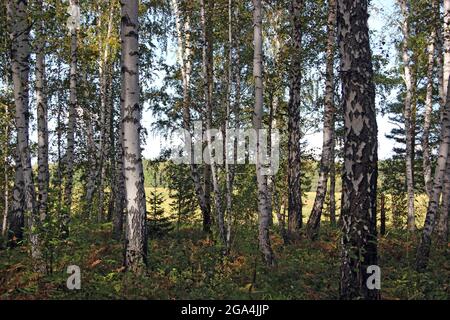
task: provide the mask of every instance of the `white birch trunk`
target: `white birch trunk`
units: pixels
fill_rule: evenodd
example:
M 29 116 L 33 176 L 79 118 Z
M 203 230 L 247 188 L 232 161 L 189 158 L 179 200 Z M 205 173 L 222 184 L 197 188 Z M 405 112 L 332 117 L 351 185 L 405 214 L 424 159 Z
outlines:
M 61 220 L 61 229 L 62 237 L 65 238 L 69 236 L 69 226 L 72 202 L 72 197 L 74 166 L 75 133 L 76 123 L 76 113 L 78 101 L 77 100 L 77 68 L 78 52 L 77 54 L 78 46 L 78 32 L 76 28 L 72 28 L 70 31 L 70 67 L 69 84 L 70 88 L 69 97 L 69 111 L 67 129 L 67 148 L 65 156 L 65 177 L 64 202 L 65 207 L 62 213 Z M 70 0 L 70 6 L 78 5 L 78 0 Z
M 36 209 L 35 192 L 31 162 L 31 158 L 29 142 L 29 83 L 29 60 L 30 50 L 29 39 L 28 10 L 26 1 L 8 0 L 8 12 L 12 18 L 10 20 L 12 24 L 11 31 L 12 50 L 11 54 L 12 60 L 12 70 L 14 89 L 15 113 L 15 119 L 17 131 L 17 145 L 20 162 L 22 169 L 25 211 L 24 215 L 29 229 L 29 239 L 31 247 L 31 255 L 34 261 L 35 267 L 38 271 L 44 271 L 41 259 L 41 253 L 39 245 L 38 229 L 39 223 L 38 214 Z
M 147 261 L 146 205 L 144 185 L 144 179 L 140 140 L 140 132 L 141 128 L 140 121 L 141 115 L 138 59 L 138 0 L 121 0 L 121 35 L 122 69 L 122 80 L 123 94 L 121 98 L 121 107 L 123 111 L 122 121 L 123 125 L 123 151 L 126 203 L 127 217 L 126 215 L 125 250 L 125 259 L 124 264 L 127 269 L 133 272 L 140 272 L 144 271 Z
M 447 88 L 447 100 L 442 114 L 441 125 L 440 143 L 437 163 L 436 166 L 432 192 L 428 205 L 426 217 L 421 239 L 417 252 L 416 263 L 416 269 L 419 271 L 423 271 L 427 267 L 430 253 L 432 236 L 434 230 L 441 194 L 443 190 L 444 183 L 446 176 L 447 163 L 450 150 L 450 99 L 448 87 Z M 447 80 L 447 85 L 450 83 Z
M 313 240 L 318 237 L 323 207 L 327 191 L 328 176 L 331 168 L 331 163 L 334 162 L 332 149 L 334 148 L 334 123 L 335 119 L 334 92 L 334 56 L 335 34 L 336 6 L 335 0 L 329 0 L 327 33 L 328 35 L 327 41 L 326 62 L 325 93 L 324 123 L 323 126 L 323 142 L 319 177 L 314 204 L 307 226 L 307 235 Z
M 412 117 L 412 98 L 413 100 L 414 83 L 411 70 L 411 58 L 409 54 L 409 44 L 410 30 L 409 26 L 410 12 L 410 7 L 409 0 L 399 0 L 399 3 L 403 17 L 402 26 L 403 41 L 402 46 L 402 58 L 404 69 L 404 74 L 403 76 L 406 88 L 406 94 L 404 104 L 405 131 L 406 143 L 406 153 L 405 157 L 406 165 L 406 179 L 407 187 L 408 209 L 407 225 L 409 231 L 415 231 L 414 192 L 414 170 L 413 165 L 414 161 L 413 157 L 414 151 L 414 146 L 413 133 L 414 131 Z
M 41 20 L 37 23 L 36 36 L 36 65 L 35 69 L 36 77 L 35 87 L 37 112 L 38 134 L 38 200 L 37 202 L 39 215 L 41 221 L 45 220 L 47 213 L 48 190 L 49 184 L 48 142 L 48 120 L 47 101 L 45 89 L 45 47 L 44 22 L 42 17 Z M 42 0 L 36 2 L 39 10 L 43 11 Z
M 179 8 L 177 0 L 171 0 L 171 5 L 174 12 L 176 25 L 177 39 L 178 43 L 177 58 L 181 65 L 181 69 L 183 86 L 183 127 L 187 132 L 191 132 L 190 105 L 190 81 L 192 69 L 192 52 L 190 36 L 191 30 L 190 20 L 187 16 L 183 25 L 182 21 L 181 12 Z M 191 175 L 194 182 L 195 193 L 202 212 L 204 222 L 203 227 L 204 231 L 208 233 L 210 232 L 210 213 L 209 196 L 207 200 L 208 191 L 207 188 L 209 181 L 205 181 L 205 189 L 203 188 L 197 166 L 191 161 L 190 167 L 191 171 Z M 205 180 L 209 178 L 205 175 Z
M 268 193 L 267 176 L 263 175 L 263 166 L 261 156 L 259 138 L 260 134 L 259 130 L 263 128 L 262 124 L 263 110 L 263 78 L 262 61 L 263 57 L 262 46 L 263 42 L 262 35 L 262 7 L 261 0 L 253 0 L 254 11 L 253 9 L 254 39 L 253 78 L 254 78 L 255 92 L 253 123 L 254 127 L 257 131 L 256 170 L 258 194 L 259 228 L 259 247 L 263 255 L 266 265 L 271 266 L 275 265 L 275 260 L 270 241 L 269 230 L 269 221 L 272 213 L 271 210 L 270 199 L 268 199 Z

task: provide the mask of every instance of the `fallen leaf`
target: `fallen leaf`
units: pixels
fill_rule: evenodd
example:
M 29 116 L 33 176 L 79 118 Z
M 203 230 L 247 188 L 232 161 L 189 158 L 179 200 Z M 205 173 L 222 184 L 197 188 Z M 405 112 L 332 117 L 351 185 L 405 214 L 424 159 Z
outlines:
M 90 266 L 92 268 L 96 266 L 102 262 L 102 260 L 101 259 L 97 259 L 97 260 L 93 262 Z

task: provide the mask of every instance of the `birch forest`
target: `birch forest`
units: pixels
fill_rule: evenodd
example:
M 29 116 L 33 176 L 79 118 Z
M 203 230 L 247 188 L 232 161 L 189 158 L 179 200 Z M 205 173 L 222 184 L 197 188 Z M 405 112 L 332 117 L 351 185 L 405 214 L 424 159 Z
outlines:
M 0 300 L 34 299 L 271 300 L 450 300 L 450 245 L 449 241 L 450 175 L 450 0 L 1 0 L 0 17 Z

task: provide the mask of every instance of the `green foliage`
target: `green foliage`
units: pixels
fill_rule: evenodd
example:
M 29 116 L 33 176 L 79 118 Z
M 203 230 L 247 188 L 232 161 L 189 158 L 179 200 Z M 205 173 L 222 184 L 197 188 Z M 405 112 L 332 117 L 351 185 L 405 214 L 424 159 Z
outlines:
M 184 223 L 191 221 L 197 208 L 197 203 L 189 166 L 181 164 L 176 164 L 171 161 L 169 161 L 165 170 L 165 175 L 167 178 L 167 182 L 169 190 L 169 195 L 172 200 L 170 204 L 170 209 L 173 216 L 177 222 L 177 230 Z
M 239 223 L 236 227 L 236 239 L 230 256 L 223 257 L 221 251 L 212 241 L 205 239 L 200 227 L 196 225 L 181 228 L 177 234 L 171 233 L 165 237 L 149 240 L 149 270 L 144 276 L 122 271 L 122 244 L 110 238 L 110 224 L 92 224 L 83 219 L 74 218 L 72 235 L 61 247 L 54 260 L 52 273 L 39 277 L 32 269 L 32 262 L 26 251 L 27 247 L 4 250 L 0 256 L 0 299 L 219 299 L 338 299 L 338 292 L 340 256 L 339 251 L 339 231 L 324 223 L 321 239 L 313 243 L 306 239 L 284 246 L 279 236 L 275 235 L 272 240 L 278 263 L 276 269 L 269 269 L 262 264 L 257 250 L 257 227 Z M 387 236 L 379 240 L 379 263 L 382 269 L 382 298 L 387 299 L 448 299 L 450 295 L 447 280 L 449 273 L 447 248 L 436 246 L 432 252 L 430 265 L 426 272 L 420 274 L 414 271 L 414 261 L 415 243 L 414 238 L 409 238 L 402 232 L 388 230 Z M 68 265 L 79 265 L 82 273 L 81 290 L 68 290 L 65 285 L 68 275 L 66 271 Z
M 163 204 L 165 200 L 162 192 L 158 191 L 158 177 L 161 184 L 161 175 L 159 167 L 159 162 L 156 162 L 151 165 L 153 172 L 152 188 L 148 197 L 150 206 L 149 206 L 147 214 L 147 227 L 148 233 L 150 238 L 156 238 L 164 236 L 168 234 L 173 228 L 172 222 L 169 216 L 165 215 L 165 211 L 163 207 Z
M 391 196 L 390 197 L 390 209 L 393 220 L 393 225 L 397 228 L 402 228 L 404 225 L 403 221 L 406 214 L 407 202 L 405 184 L 406 186 L 405 175 L 405 165 L 404 160 L 392 158 L 386 160 L 380 161 L 379 165 L 381 185 L 379 191 Z

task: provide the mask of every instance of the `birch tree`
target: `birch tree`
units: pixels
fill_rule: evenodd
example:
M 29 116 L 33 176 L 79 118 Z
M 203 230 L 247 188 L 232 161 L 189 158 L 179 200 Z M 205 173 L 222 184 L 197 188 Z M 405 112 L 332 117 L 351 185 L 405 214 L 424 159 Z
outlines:
M 437 226 L 436 226 L 438 238 L 445 244 L 448 242 L 449 234 L 449 223 L 448 219 L 450 208 L 450 164 L 449 166 L 450 160 L 450 152 L 447 157 L 446 174 L 445 172 L 444 186 L 442 196 L 441 209 L 439 213 L 439 217 L 437 221 Z
M 18 150 L 16 152 L 17 154 L 15 158 L 15 170 L 14 185 L 12 191 L 12 201 L 9 214 L 8 212 L 8 235 L 9 245 L 13 247 L 19 242 L 23 239 L 23 231 L 25 218 L 24 215 L 25 206 L 24 183 L 23 172 L 20 157 Z
M 410 12 L 410 5 L 409 0 L 399 0 L 399 3 L 403 18 L 401 27 L 403 36 L 402 49 L 402 57 L 404 72 L 403 77 L 406 88 L 406 93 L 404 101 L 405 137 L 406 135 L 406 178 L 408 201 L 408 217 L 407 222 L 408 230 L 413 231 L 415 230 L 414 193 L 414 168 L 413 164 L 414 158 L 414 127 L 412 119 L 412 105 L 413 93 L 415 84 L 413 78 L 411 67 L 411 58 L 409 52 L 410 24 L 409 26 Z
M 125 187 L 124 168 L 123 153 L 123 137 L 124 133 L 123 128 L 123 123 L 121 120 L 119 128 L 119 141 L 117 147 L 117 156 L 116 171 L 116 176 L 114 188 L 116 194 L 115 199 L 114 210 L 112 219 L 113 227 L 112 233 L 114 239 L 118 240 L 122 237 L 125 203 L 125 199 L 124 195 Z M 120 118 L 123 119 L 123 108 L 121 108 Z M 123 87 L 122 90 L 123 93 Z
M 121 0 L 121 41 L 122 63 L 121 73 L 122 85 L 121 107 L 123 111 L 122 121 L 123 125 L 123 152 L 126 205 L 125 259 L 124 264 L 127 269 L 133 272 L 143 272 L 147 263 L 147 241 L 146 218 L 146 207 L 143 170 L 140 140 L 140 121 L 141 115 L 138 61 L 138 0 Z
M 444 0 L 444 14 L 443 37 L 443 49 L 444 55 L 443 60 L 442 95 L 447 96 L 441 114 L 441 121 L 440 140 L 438 157 L 435 169 L 435 175 L 433 181 L 433 188 L 429 200 L 425 222 L 420 242 L 417 250 L 416 263 L 416 269 L 419 271 L 424 271 L 428 264 L 431 247 L 432 237 L 434 230 L 437 224 L 439 232 L 441 222 L 437 218 L 441 196 L 442 195 L 441 215 L 444 215 L 443 220 L 445 220 L 445 214 L 448 218 L 448 210 L 444 211 L 444 206 L 448 204 L 448 194 L 446 195 L 444 191 L 448 177 L 448 161 L 450 149 L 450 99 L 449 95 L 450 57 L 450 0 Z
M 335 154 L 336 140 L 335 142 L 336 137 L 333 138 L 333 139 L 330 158 L 331 158 L 330 170 L 330 188 L 328 193 L 329 195 L 329 207 L 330 221 L 333 226 L 337 225 L 336 224 L 336 169 Z
M 235 129 L 239 124 L 239 106 L 238 102 L 234 102 L 234 107 L 232 107 L 232 103 L 233 71 L 233 52 L 234 48 L 233 29 L 234 12 L 233 11 L 233 0 L 228 0 L 228 47 L 227 76 L 228 74 L 227 83 L 227 106 L 225 130 L 226 134 L 224 138 L 227 142 L 228 132 L 231 122 L 231 114 L 234 113 L 234 119 Z M 233 187 L 235 175 L 235 167 L 229 164 L 228 158 L 227 156 L 225 161 L 226 181 L 226 218 L 227 222 L 226 227 L 226 239 L 227 253 L 229 253 L 231 244 L 231 231 L 233 219 L 232 212 L 233 214 Z M 233 141 L 233 151 L 234 157 L 233 162 L 237 163 L 237 141 Z M 238 5 L 235 4 L 236 8 L 235 10 L 238 12 Z M 239 65 L 238 66 L 238 72 L 240 72 Z M 228 150 L 228 145 L 225 150 Z
M 205 106 L 206 120 L 206 135 L 208 146 L 208 150 L 211 161 L 210 165 L 211 169 L 212 184 L 214 192 L 214 200 L 220 239 L 223 245 L 227 247 L 226 231 L 223 200 L 222 194 L 220 188 L 220 184 L 218 174 L 218 166 L 213 156 L 212 139 L 211 133 L 213 116 L 212 107 L 212 89 L 213 75 L 212 56 L 213 54 L 212 49 L 211 24 L 207 23 L 211 21 L 206 16 L 206 9 L 205 0 L 200 0 L 200 9 L 202 33 L 202 65 L 203 87 L 203 94 Z
M 446 91 L 447 95 L 447 100 L 442 114 L 441 125 L 440 143 L 437 163 L 436 165 L 432 193 L 428 205 L 425 222 L 420 242 L 417 250 L 416 263 L 416 269 L 419 271 L 423 271 L 427 267 L 430 253 L 432 236 L 435 225 L 441 194 L 443 190 L 444 181 L 446 176 L 446 163 L 448 160 L 448 156 L 450 147 L 450 99 L 448 86 Z M 447 80 L 447 85 L 450 83 Z
M 69 5 L 68 12 L 70 15 L 67 24 L 69 30 L 70 40 L 70 69 L 69 80 L 70 84 L 69 101 L 69 111 L 67 129 L 67 150 L 65 156 L 65 178 L 64 201 L 65 208 L 62 212 L 61 221 L 61 232 L 63 237 L 68 237 L 69 233 L 69 222 L 72 203 L 73 176 L 74 172 L 75 133 L 77 105 L 77 78 L 78 48 L 78 31 L 80 26 L 79 5 L 78 0 L 70 0 Z
M 85 137 L 87 145 L 87 158 L 90 165 L 87 171 L 87 181 L 85 190 L 84 201 L 85 203 L 84 210 L 91 218 L 91 214 L 93 206 L 93 200 L 96 189 L 97 175 L 97 165 L 98 161 L 96 155 L 98 152 L 98 146 L 95 140 L 94 123 L 94 114 L 90 109 L 88 103 L 90 94 L 88 89 L 89 85 L 87 70 L 83 71 L 84 94 L 84 98 L 85 104 L 83 108 L 83 112 L 85 120 L 84 124 L 85 126 Z
M 342 180 L 343 186 L 342 207 L 341 211 L 343 227 L 341 258 L 340 295 L 342 299 L 379 299 L 379 290 L 369 290 L 365 283 L 368 277 L 367 267 L 371 265 L 377 265 L 376 208 L 377 176 L 377 127 L 375 109 L 375 89 L 373 81 L 373 70 L 369 40 L 368 20 L 368 0 L 338 0 L 337 18 L 338 34 L 338 41 L 341 59 L 340 66 L 345 133 L 344 154 L 344 167 Z
M 192 68 L 192 60 L 193 58 L 191 38 L 191 24 L 189 16 L 186 16 L 183 23 L 183 16 L 178 4 L 178 0 L 171 0 L 171 5 L 174 12 L 178 46 L 177 53 L 177 58 L 181 66 L 181 70 L 183 91 L 183 129 L 187 132 L 192 132 L 190 111 L 191 99 L 190 88 Z M 205 174 L 205 186 L 203 187 L 202 185 L 199 171 L 193 160 L 193 153 L 190 162 L 191 174 L 195 188 L 195 192 L 203 217 L 203 229 L 206 233 L 210 233 L 211 215 L 210 210 L 211 210 L 209 194 L 209 178 L 210 168 L 206 169 L 207 174 Z
M 448 214 L 450 210 L 450 161 L 447 160 L 445 177 L 444 180 L 444 185 L 442 193 L 442 200 L 440 213 L 437 222 L 437 233 L 440 239 L 446 242 L 448 238 Z M 443 34 L 444 42 L 443 40 L 444 57 L 443 80 L 442 93 L 445 97 L 447 94 L 447 83 L 449 82 L 450 72 L 450 1 L 444 0 L 444 19 Z M 448 159 L 450 156 L 450 149 L 447 157 Z
M 427 80 L 425 104 L 425 108 L 423 132 L 422 144 L 423 156 L 423 172 L 426 192 L 429 197 L 432 191 L 432 180 L 431 157 L 431 149 L 429 141 L 433 107 L 433 89 L 434 73 L 435 45 L 437 34 L 437 30 L 436 30 L 439 19 L 439 1 L 433 0 L 432 5 L 433 18 L 432 31 L 428 39 L 427 52 L 428 56 L 427 63 Z
M 29 39 L 28 11 L 27 2 L 16 0 L 9 0 L 7 4 L 7 8 L 11 23 L 10 36 L 12 44 L 11 53 L 11 62 L 14 90 L 15 114 L 15 120 L 17 132 L 17 147 L 21 169 L 21 177 L 19 172 L 18 179 L 23 179 L 24 201 L 24 216 L 27 222 L 28 231 L 31 248 L 31 255 L 39 272 L 42 271 L 41 256 L 37 231 L 38 221 L 38 214 L 36 208 L 35 193 L 29 141 L 29 61 L 30 50 Z
M 41 222 L 47 217 L 47 207 L 49 180 L 48 146 L 48 122 L 47 101 L 45 89 L 45 51 L 44 18 L 40 17 L 36 25 L 36 51 L 35 84 L 38 132 L 38 199 L 37 204 Z M 42 0 L 36 1 L 37 9 L 42 15 L 43 9 Z
M 331 167 L 332 162 L 334 162 L 332 149 L 334 148 L 334 123 L 335 119 L 334 94 L 334 57 L 335 35 L 336 5 L 336 0 L 328 0 L 327 36 L 326 65 L 325 88 L 325 92 L 323 134 L 323 138 L 322 153 L 321 157 L 319 178 L 313 208 L 307 224 L 307 231 L 308 235 L 311 239 L 315 239 L 318 235 L 324 202 L 327 190 L 328 177 Z
M 270 200 L 268 197 L 268 190 L 267 177 L 263 173 L 262 154 L 260 142 L 260 129 L 262 129 L 263 105 L 263 78 L 262 61 L 263 57 L 262 46 L 263 42 L 262 33 L 262 7 L 261 0 L 253 0 L 253 15 L 254 33 L 253 37 L 254 45 L 253 72 L 254 86 L 254 97 L 255 99 L 254 104 L 253 125 L 257 133 L 256 164 L 256 170 L 258 193 L 259 230 L 259 247 L 263 255 L 265 263 L 269 266 L 274 266 L 275 260 L 270 241 L 269 232 L 269 221 L 272 214 L 271 209 Z
M 104 38 L 100 34 L 99 45 L 99 51 L 100 55 L 99 60 L 100 95 L 101 130 L 100 139 L 100 152 L 99 185 L 99 201 L 100 205 L 97 220 L 101 223 L 104 213 L 104 201 L 107 176 L 107 161 L 112 143 L 110 140 L 110 117 L 112 116 L 110 110 L 110 103 L 108 88 L 108 83 L 110 76 L 109 71 L 110 40 L 113 24 L 114 7 L 111 7 L 109 13 L 107 22 L 106 35 Z M 101 31 L 101 18 L 99 18 L 99 28 Z
M 291 237 L 297 234 L 302 225 L 302 208 L 300 162 L 300 140 L 301 136 L 300 127 L 300 94 L 302 77 L 301 70 L 302 60 L 301 56 L 302 28 L 301 17 L 304 3 L 303 0 L 292 0 L 290 4 L 290 13 L 292 21 L 292 38 L 291 43 L 292 51 L 290 77 L 290 95 L 288 107 L 288 201 L 288 232 Z
M 7 122 L 5 127 L 4 140 L 5 142 L 3 162 L 4 168 L 3 172 L 4 184 L 4 208 L 3 213 L 2 226 L 1 235 L 5 238 L 8 228 L 9 206 L 10 206 L 9 201 L 9 168 L 8 162 L 9 150 L 10 128 L 9 110 L 9 106 L 5 103 L 5 117 Z

